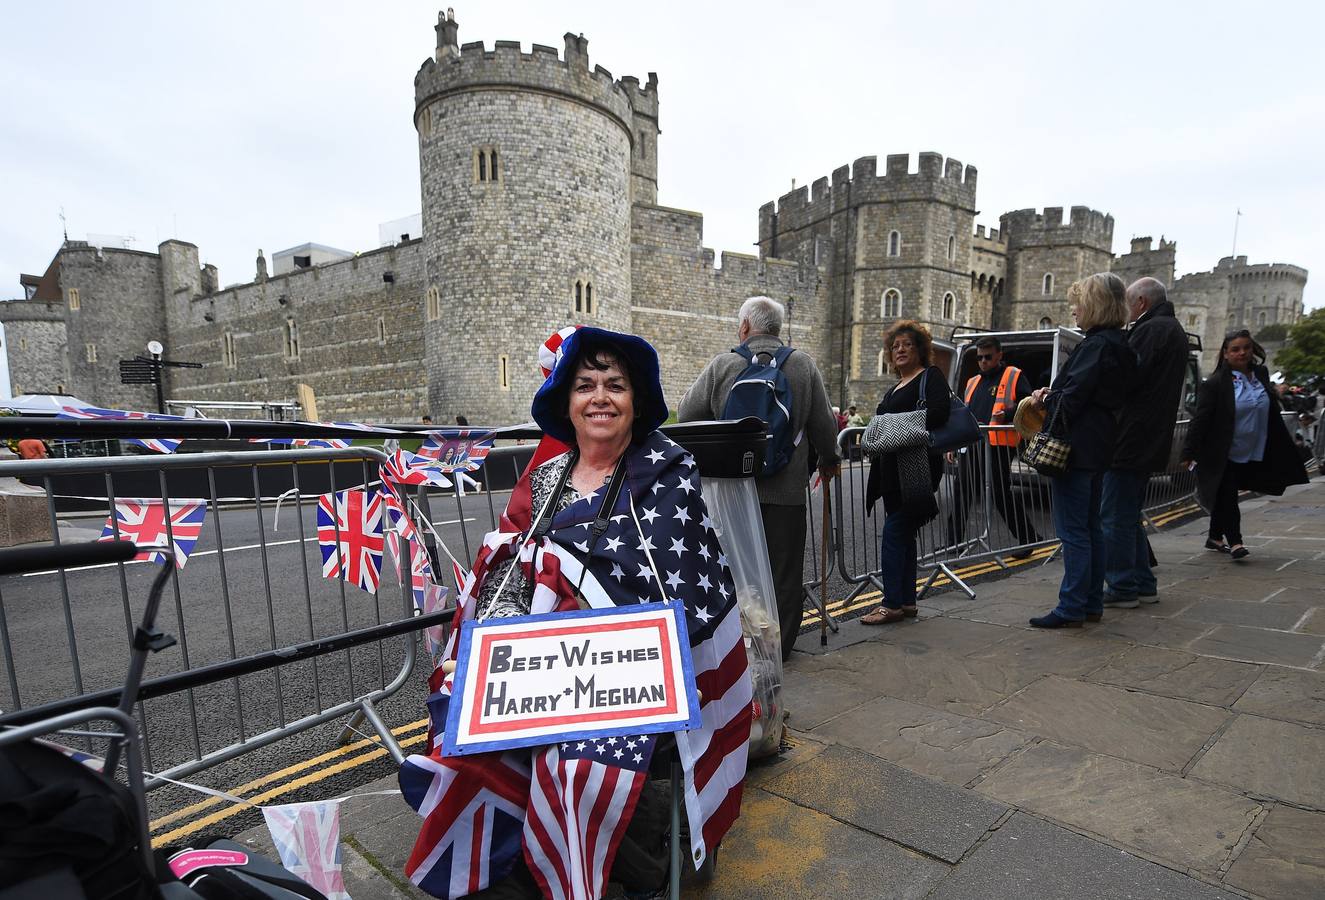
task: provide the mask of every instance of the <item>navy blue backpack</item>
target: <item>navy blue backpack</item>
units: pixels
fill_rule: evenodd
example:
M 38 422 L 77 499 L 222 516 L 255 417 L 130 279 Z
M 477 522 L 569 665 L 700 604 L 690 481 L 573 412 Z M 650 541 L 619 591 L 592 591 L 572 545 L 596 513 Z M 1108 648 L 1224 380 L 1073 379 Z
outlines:
M 766 350 L 755 354 L 743 345 L 731 349 L 746 360 L 748 365 L 738 376 L 731 389 L 722 413 L 724 419 L 758 418 L 766 424 L 769 436 L 761 476 L 769 476 L 778 472 L 788 464 L 796 448 L 796 437 L 792 429 L 792 392 L 790 384 L 782 369 L 794 348 L 784 347 L 771 354 Z

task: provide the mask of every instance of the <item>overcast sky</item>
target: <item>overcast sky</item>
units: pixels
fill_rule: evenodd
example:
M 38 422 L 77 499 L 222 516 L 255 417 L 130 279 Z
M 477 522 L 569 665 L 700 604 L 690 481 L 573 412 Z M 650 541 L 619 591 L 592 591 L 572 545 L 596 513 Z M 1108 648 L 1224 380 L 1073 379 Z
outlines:
M 978 223 L 996 226 L 1001 212 L 1028 207 L 1087 205 L 1115 216 L 1115 253 L 1137 234 L 1178 240 L 1178 273 L 1207 270 L 1232 250 L 1236 209 L 1242 209 L 1236 248 L 1253 262 L 1290 262 L 1311 269 L 1307 308 L 1325 305 L 1325 71 L 1320 44 L 1325 18 L 1319 3 L 1067 3 L 963 2 L 558 3 L 489 1 L 456 5 L 460 42 L 504 39 L 562 47 L 563 32 L 583 32 L 591 60 L 620 75 L 660 76 L 660 204 L 704 212 L 706 246 L 751 253 L 761 204 L 861 157 L 931 151 L 978 166 Z M 434 50 L 437 6 L 427 3 L 78 3 L 50 0 L 4 7 L 6 46 L 0 57 L 0 297 L 20 297 L 19 272 L 42 273 L 61 242 L 61 208 L 72 239 L 92 233 L 131 235 L 144 251 L 173 236 L 195 243 L 226 284 L 253 280 L 254 257 L 312 240 L 353 251 L 377 247 L 378 224 L 420 211 L 418 165 L 412 120 L 414 72 Z

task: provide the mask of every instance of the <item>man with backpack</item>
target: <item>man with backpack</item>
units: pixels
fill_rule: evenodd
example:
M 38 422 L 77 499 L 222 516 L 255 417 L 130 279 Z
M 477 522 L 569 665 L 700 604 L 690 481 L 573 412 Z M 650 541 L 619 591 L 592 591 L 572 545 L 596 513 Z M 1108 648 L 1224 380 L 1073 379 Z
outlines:
M 806 492 L 811 446 L 817 454 L 824 483 L 840 472 L 836 422 L 817 364 L 808 354 L 785 346 L 778 336 L 785 318 L 784 306 L 764 295 L 747 299 L 740 308 L 737 334 L 740 345 L 713 358 L 686 393 L 678 409 L 679 422 L 758 417 L 768 424 L 769 438 L 762 474 L 756 479 L 764 530 L 777 599 L 784 662 L 789 658 L 803 618 L 804 557 L 807 531 Z

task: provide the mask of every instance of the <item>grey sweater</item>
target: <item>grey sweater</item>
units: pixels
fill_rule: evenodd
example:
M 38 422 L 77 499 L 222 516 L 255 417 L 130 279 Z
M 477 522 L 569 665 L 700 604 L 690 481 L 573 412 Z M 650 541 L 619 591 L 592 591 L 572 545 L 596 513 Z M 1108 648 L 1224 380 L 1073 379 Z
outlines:
M 771 477 L 756 479 L 760 503 L 776 505 L 804 505 L 806 497 L 805 490 L 809 474 L 808 465 L 809 447 L 812 443 L 818 454 L 820 466 L 837 464 L 839 457 L 836 442 L 838 431 L 821 375 L 813 358 L 798 349 L 786 361 L 784 371 L 792 390 L 792 433 L 802 436 L 788 465 Z M 682 422 L 720 419 L 729 393 L 737 377 L 749 364 L 737 353 L 725 352 L 712 359 L 682 399 L 678 409 L 678 420 Z M 753 352 L 775 352 L 784 345 L 778 338 L 767 335 L 754 335 L 745 344 Z

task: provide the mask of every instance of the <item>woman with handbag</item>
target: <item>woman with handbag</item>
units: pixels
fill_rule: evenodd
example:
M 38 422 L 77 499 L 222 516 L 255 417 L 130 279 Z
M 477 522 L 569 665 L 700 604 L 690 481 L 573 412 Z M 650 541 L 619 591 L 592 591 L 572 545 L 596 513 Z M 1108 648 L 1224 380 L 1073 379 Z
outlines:
M 1040 449 L 1067 449 L 1065 464 L 1053 467 L 1052 492 L 1053 522 L 1062 546 L 1064 569 L 1057 607 L 1046 615 L 1029 619 L 1029 624 L 1039 628 L 1080 628 L 1083 621 L 1101 621 L 1104 595 L 1105 550 L 1100 513 L 1103 476 L 1111 463 L 1117 431 L 1117 413 L 1131 389 L 1137 373 L 1137 359 L 1122 330 L 1128 319 L 1124 282 L 1114 273 L 1099 273 L 1072 284 L 1067 294 L 1077 324 L 1086 334 L 1050 387 L 1036 390 L 1031 397 L 1045 407 L 1046 423 L 1044 436 L 1029 443 L 1023 453 L 1042 474 L 1049 467 L 1033 460 Z
M 1265 352 L 1245 329 L 1229 333 L 1222 342 L 1217 367 L 1199 389 L 1197 410 L 1191 422 L 1181 455 L 1186 464 L 1195 463 L 1198 501 L 1211 515 L 1206 547 L 1242 559 L 1250 554 L 1242 542 L 1238 496 L 1240 488 L 1281 496 L 1288 485 L 1307 483 L 1306 471 L 1282 420 L 1280 400 L 1264 364 Z
M 914 321 L 904 320 L 896 322 L 884 336 L 884 349 L 891 370 L 899 379 L 879 404 L 861 445 L 872 458 L 865 503 L 867 514 L 881 496 L 885 511 L 881 543 L 881 575 L 884 586 L 884 604 L 861 618 L 862 625 L 885 625 L 916 616 L 917 531 L 938 514 L 935 494 L 944 471 L 940 452 L 930 447 L 930 431 L 947 424 L 951 410 L 951 391 L 940 369 L 930 366 L 931 336 L 926 327 Z

